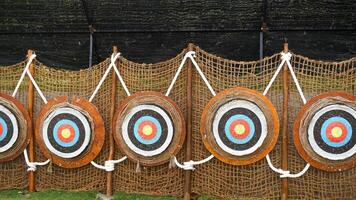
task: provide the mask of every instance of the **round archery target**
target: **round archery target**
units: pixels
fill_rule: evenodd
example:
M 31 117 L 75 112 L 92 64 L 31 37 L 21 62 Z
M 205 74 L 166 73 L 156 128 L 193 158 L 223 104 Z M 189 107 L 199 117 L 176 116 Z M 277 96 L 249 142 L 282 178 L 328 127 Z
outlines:
M 126 116 L 123 121 L 122 128 L 122 132 L 124 140 L 127 144 L 130 149 L 143 156 L 147 156 L 148 157 L 157 155 L 163 152 L 168 147 L 172 140 L 174 131 L 173 124 L 172 120 L 165 111 L 161 108 L 155 105 L 144 104 L 132 108 Z
M 267 122 L 265 117 L 263 113 L 259 107 L 253 103 L 249 101 L 243 100 L 233 100 L 220 107 L 217 111 L 213 120 L 213 131 L 214 137 L 218 145 L 225 151 L 233 155 L 240 156 L 250 154 L 257 150 L 262 144 L 267 135 Z
M 201 122 L 201 132 L 205 146 L 214 156 L 223 161 L 231 164 L 240 165 L 252 163 L 264 157 L 273 147 L 277 140 L 279 125 L 277 112 L 269 100 L 262 95 L 252 90 L 244 88 L 233 88 L 223 91 L 212 98 L 206 106 L 203 112 Z
M 115 117 L 114 130 L 116 130 L 114 137 L 120 148 L 128 157 L 145 165 L 157 165 L 165 162 L 180 149 L 184 139 L 185 134 L 184 129 L 184 122 L 182 114 L 175 103 L 170 99 L 156 92 L 141 92 L 130 96 L 123 102 Z
M 62 107 L 56 109 L 50 113 L 48 117 L 43 124 L 42 131 L 42 136 L 44 140 L 46 146 L 51 152 L 60 157 L 65 158 L 73 158 L 79 155 L 88 147 L 91 136 L 91 130 L 90 125 L 88 120 L 82 113 L 75 109 L 68 107 Z
M 308 160 L 312 160 L 311 164 L 317 167 L 331 171 L 338 170 L 350 165 L 350 163 L 355 162 L 356 148 L 356 120 L 355 99 L 351 95 L 336 93 L 327 93 L 319 96 L 315 97 L 302 108 L 302 110 L 298 116 L 295 126 L 295 138 L 296 146 L 301 155 Z
M 5 161 L 11 160 L 19 155 L 24 149 L 28 143 L 30 138 L 29 132 L 31 127 L 28 127 L 29 123 L 29 118 L 28 114 L 23 106 L 19 101 L 12 97 L 8 95 L 0 93 L 0 162 Z
M 16 118 L 12 112 L 4 106 L 0 105 L 0 153 L 4 152 L 10 149 L 15 143 L 18 137 L 19 132 L 18 127 L 18 123 Z
M 68 97 L 56 97 L 48 102 L 41 110 L 38 118 L 36 122 L 36 140 L 46 157 L 52 160 L 56 164 L 68 168 L 73 168 L 82 166 L 93 160 L 99 153 L 104 141 L 104 123 L 100 115 L 95 106 L 86 100 L 78 97 L 73 97 L 72 102 L 68 102 Z

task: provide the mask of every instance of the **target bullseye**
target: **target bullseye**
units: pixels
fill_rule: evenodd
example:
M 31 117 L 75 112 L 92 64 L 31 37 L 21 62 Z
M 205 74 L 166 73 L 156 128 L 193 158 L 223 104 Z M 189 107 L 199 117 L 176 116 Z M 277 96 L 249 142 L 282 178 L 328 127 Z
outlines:
M 98 154 L 103 143 L 104 137 L 104 128 L 103 121 L 94 105 L 87 101 L 81 98 L 73 97 L 72 103 L 69 103 L 67 97 L 57 97 L 49 101 L 42 109 L 36 122 L 36 140 L 44 154 L 55 163 L 61 166 L 69 168 L 79 167 L 88 163 Z
M 120 148 L 129 158 L 144 165 L 157 165 L 168 161 L 172 155 L 175 155 L 181 147 L 185 136 L 184 127 L 184 122 L 182 114 L 175 103 L 170 99 L 157 92 L 141 92 L 130 96 L 123 102 L 115 116 L 115 127 L 116 133 L 114 137 Z
M 296 145 L 298 151 L 304 159 L 311 163 L 313 166 L 323 170 L 332 171 L 344 170 L 356 165 L 356 101 L 355 97 L 344 93 L 325 93 L 311 99 L 301 110 L 295 123 L 294 132 L 294 138 Z
M 29 131 L 31 129 L 27 126 L 30 126 L 29 122 L 29 118 L 28 114 L 22 104 L 17 100 L 9 95 L 0 93 L 0 162 L 7 161 L 11 160 L 18 156 L 24 149 L 28 143 L 30 138 Z
M 204 109 L 201 121 L 201 132 L 205 146 L 214 156 L 223 161 L 230 164 L 240 165 L 249 164 L 263 158 L 273 147 L 277 140 L 279 123 L 277 113 L 271 102 L 264 96 L 252 90 L 244 88 L 233 88 L 221 92 L 211 99 Z

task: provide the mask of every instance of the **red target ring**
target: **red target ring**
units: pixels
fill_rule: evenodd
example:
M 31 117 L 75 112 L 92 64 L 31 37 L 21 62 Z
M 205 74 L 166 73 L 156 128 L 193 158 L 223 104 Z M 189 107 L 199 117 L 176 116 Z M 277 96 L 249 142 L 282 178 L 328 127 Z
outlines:
M 235 120 L 230 126 L 229 130 L 230 130 L 232 136 L 237 139 L 243 139 L 247 137 L 250 132 L 250 128 L 248 123 L 244 120 Z

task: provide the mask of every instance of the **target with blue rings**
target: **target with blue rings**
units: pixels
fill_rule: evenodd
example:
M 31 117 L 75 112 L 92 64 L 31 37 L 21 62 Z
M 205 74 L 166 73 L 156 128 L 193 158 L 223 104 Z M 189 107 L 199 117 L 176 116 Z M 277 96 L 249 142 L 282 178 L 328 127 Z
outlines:
M 349 169 L 356 166 L 356 96 L 343 92 L 326 92 L 313 97 L 302 107 L 295 120 L 293 134 L 295 146 L 300 156 L 315 168 L 331 172 L 337 172 Z
M 278 139 L 279 129 L 279 123 L 278 114 L 275 108 L 268 98 L 256 91 L 247 88 L 239 87 L 235 87 L 220 92 L 208 102 L 203 111 L 200 123 L 200 131 L 204 145 L 216 158 L 228 164 L 239 165 L 245 165 L 254 163 L 263 158 L 272 150 Z
M 16 142 L 19 136 L 19 126 L 18 121 L 15 115 L 6 107 L 2 105 L 0 105 L 0 153 L 6 152 L 7 151 L 11 149 Z
M 267 135 L 267 121 L 263 113 L 259 107 L 255 104 L 249 101 L 245 100 L 233 100 L 221 106 L 216 112 L 213 122 L 212 126 L 213 134 L 218 145 L 225 151 L 233 155 L 237 156 L 241 156 L 250 154 L 257 150 L 262 144 Z
M 20 155 L 29 143 L 31 136 L 30 132 L 31 130 L 31 124 L 29 115 L 26 109 L 20 101 L 13 97 L 9 95 L 4 93 L 0 93 L 0 163 L 10 161 L 14 159 Z
M 170 117 L 163 109 L 158 106 L 151 104 L 145 104 L 134 107 L 126 116 L 123 121 L 122 128 L 123 139 L 131 150 L 143 156 L 149 157 L 157 155 L 163 152 L 168 147 L 172 140 L 174 130 L 173 123 Z
M 170 98 L 160 93 L 151 91 L 146 91 L 142 92 L 138 92 L 124 99 L 115 114 L 114 119 L 114 124 L 113 128 L 115 131 L 114 138 L 121 152 L 133 161 L 145 166 L 156 166 L 167 162 L 175 155 L 179 152 L 183 145 L 185 137 L 185 128 L 184 117 L 177 104 Z
M 42 132 L 43 141 L 50 152 L 62 158 L 74 158 L 78 156 L 84 152 L 88 146 L 90 141 L 91 135 L 91 129 L 90 124 L 87 118 L 84 114 L 77 110 L 73 108 L 69 107 L 60 107 L 51 112 L 43 123 Z
M 313 149 L 318 155 L 331 160 L 343 160 L 348 158 L 352 156 L 356 153 L 356 111 L 348 106 L 335 104 L 333 105 L 329 105 L 319 110 L 315 114 L 311 119 L 308 129 L 308 140 L 310 144 Z

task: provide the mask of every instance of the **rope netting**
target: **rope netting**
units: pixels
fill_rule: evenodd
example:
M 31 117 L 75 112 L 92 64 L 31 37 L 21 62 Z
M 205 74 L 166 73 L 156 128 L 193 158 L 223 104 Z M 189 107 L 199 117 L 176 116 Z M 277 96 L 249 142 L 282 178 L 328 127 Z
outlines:
M 272 172 L 265 158 L 253 164 L 244 166 L 235 166 L 226 164 L 213 157 L 209 162 L 196 166 L 192 174 L 192 193 L 209 195 L 224 199 L 280 199 L 282 186 L 280 174 Z M 281 54 L 276 54 L 258 61 L 241 62 L 224 59 L 206 52 L 196 47 L 195 60 L 208 81 L 215 92 L 219 92 L 225 89 L 238 86 L 245 87 L 263 92 L 277 69 L 281 61 Z M 184 191 L 184 170 L 177 168 L 170 168 L 168 163 L 154 167 L 137 167 L 137 163 L 128 159 L 115 165 L 114 176 L 114 190 L 119 191 L 157 195 L 183 196 Z M 307 100 L 313 96 L 329 91 L 344 91 L 356 95 L 356 58 L 341 62 L 324 62 L 312 60 L 298 55 L 292 55 L 291 64 Z M 78 71 L 60 70 L 48 67 L 36 60 L 33 62 L 35 69 L 35 80 L 48 100 L 56 96 L 78 96 L 89 99 L 110 64 L 110 58 L 99 64 L 84 70 Z M 344 172 L 328 173 L 311 167 L 301 178 L 288 178 L 289 186 L 289 199 L 356 199 L 356 168 Z M 189 51 L 184 50 L 175 57 L 169 60 L 155 64 L 135 63 L 120 56 L 117 67 L 131 94 L 141 91 L 157 91 L 165 94 L 185 55 Z M 90 164 L 76 169 L 65 169 L 50 163 L 45 166 L 38 167 L 36 173 L 36 189 L 93 190 L 104 191 L 106 187 L 106 172 L 96 168 Z M 205 159 L 212 155 L 204 147 L 200 132 L 200 120 L 202 112 L 207 102 L 213 97 L 211 92 L 199 73 L 193 68 L 193 105 L 192 160 L 197 161 Z M 95 162 L 103 165 L 108 158 L 110 125 L 109 121 L 110 105 L 114 103 L 118 106 L 122 100 L 127 97 L 127 93 L 120 83 L 118 83 L 118 101 L 111 103 L 111 90 L 112 80 L 110 74 L 101 86 L 93 101 L 105 121 L 106 135 L 104 146 Z M 299 156 L 293 144 L 292 129 L 295 118 L 303 103 L 293 82 L 290 77 L 288 169 L 292 172 L 300 172 L 307 163 Z M 28 183 L 27 172 L 23 154 L 13 161 L 0 164 L 0 189 L 25 188 Z M 16 65 L 0 67 L 1 78 L 0 83 L 1 92 L 11 94 L 27 62 L 22 62 Z M 183 67 L 169 95 L 179 106 L 183 113 L 187 114 L 187 67 Z M 272 102 L 278 111 L 280 120 L 282 120 L 283 95 L 282 76 L 279 75 L 266 95 Z M 274 166 L 281 167 L 281 136 L 269 156 Z M 20 87 L 16 97 L 27 107 L 28 77 Z M 34 118 L 43 104 L 41 97 L 35 92 Z M 39 149 L 35 144 L 36 161 L 45 161 L 46 159 Z M 184 147 L 175 158 L 181 162 L 186 161 Z M 126 155 L 121 154 L 115 144 L 115 152 L 114 159 L 121 158 Z M 113 69 L 110 73 L 115 73 Z

